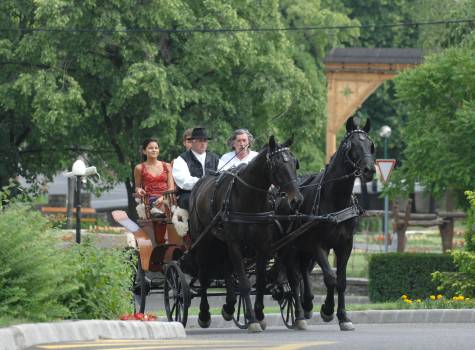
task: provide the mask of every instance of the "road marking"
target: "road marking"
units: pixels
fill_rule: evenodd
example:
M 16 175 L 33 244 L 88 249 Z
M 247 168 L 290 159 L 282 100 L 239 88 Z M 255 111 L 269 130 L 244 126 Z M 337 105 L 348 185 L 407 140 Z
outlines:
M 215 349 L 240 350 L 244 344 L 247 350 L 258 350 L 262 349 L 277 350 L 295 350 L 325 345 L 335 344 L 337 342 L 325 341 L 321 341 L 294 343 L 277 346 L 271 343 L 248 340 L 195 340 L 197 341 L 189 340 L 95 340 L 97 341 L 63 344 L 45 345 L 41 345 L 37 348 L 54 350 L 55 349 L 78 349 L 86 347 L 100 347 L 104 350 L 136 350 L 169 349 L 182 349 L 186 348 L 195 349 Z
M 312 346 L 312 347 L 317 346 L 334 344 L 337 342 L 327 341 L 316 341 L 314 342 L 295 343 L 289 344 L 271 348 L 274 350 L 294 350 L 301 349 Z

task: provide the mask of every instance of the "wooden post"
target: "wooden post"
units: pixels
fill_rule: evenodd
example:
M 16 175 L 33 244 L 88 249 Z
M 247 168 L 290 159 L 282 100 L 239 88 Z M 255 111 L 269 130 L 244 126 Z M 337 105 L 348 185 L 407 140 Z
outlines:
M 407 228 L 409 225 L 409 221 L 410 217 L 412 200 L 408 198 L 406 205 L 403 219 L 399 217 L 399 204 L 395 201 L 392 214 L 393 216 L 393 229 L 397 234 L 398 244 L 397 248 L 397 252 L 404 252 L 407 240 L 406 235 Z

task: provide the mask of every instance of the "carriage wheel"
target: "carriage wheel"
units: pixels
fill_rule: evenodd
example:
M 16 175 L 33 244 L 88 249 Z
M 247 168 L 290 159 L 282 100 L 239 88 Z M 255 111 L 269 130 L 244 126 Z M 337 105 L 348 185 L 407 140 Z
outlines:
M 285 297 L 279 300 L 279 303 L 282 319 L 285 325 L 288 329 L 294 329 L 295 327 L 295 301 L 292 295 L 293 294 L 288 293 Z
M 145 272 L 142 267 L 140 256 L 138 256 L 137 264 L 136 281 L 135 280 L 136 286 L 134 292 L 134 300 L 135 298 L 134 308 L 136 309 L 138 303 L 140 313 L 145 313 L 146 299 L 148 294 L 150 290 L 150 281 L 146 277 Z
M 246 318 L 247 309 L 246 304 L 243 297 L 240 294 L 238 298 L 238 303 L 237 310 L 235 314 L 236 316 L 233 315 L 233 320 L 236 326 L 241 329 L 246 329 L 250 326 Z
M 178 265 L 174 260 L 167 264 L 165 275 L 166 275 L 164 290 L 164 296 L 165 308 L 168 320 L 169 321 L 176 321 L 182 323 L 184 327 L 186 326 L 188 313 L 188 309 L 190 304 L 191 298 L 190 290 L 184 274 Z

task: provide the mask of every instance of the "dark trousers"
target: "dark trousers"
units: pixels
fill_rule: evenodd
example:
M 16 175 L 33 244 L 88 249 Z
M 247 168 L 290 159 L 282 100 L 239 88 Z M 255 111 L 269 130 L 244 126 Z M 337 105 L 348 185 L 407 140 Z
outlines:
M 184 192 L 180 192 L 178 197 L 177 202 L 178 206 L 183 209 L 189 210 L 189 203 L 191 192 L 192 191 L 182 191 Z

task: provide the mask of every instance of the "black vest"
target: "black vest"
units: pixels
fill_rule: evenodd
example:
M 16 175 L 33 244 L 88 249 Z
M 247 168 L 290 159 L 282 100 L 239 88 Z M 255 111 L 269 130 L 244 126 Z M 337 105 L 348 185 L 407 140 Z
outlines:
M 202 165 L 192 152 L 191 150 L 181 153 L 180 157 L 186 162 L 191 176 L 200 178 L 204 175 Z M 205 165 L 205 171 L 207 175 L 216 171 L 219 161 L 219 157 L 215 154 L 211 152 L 206 152 Z

